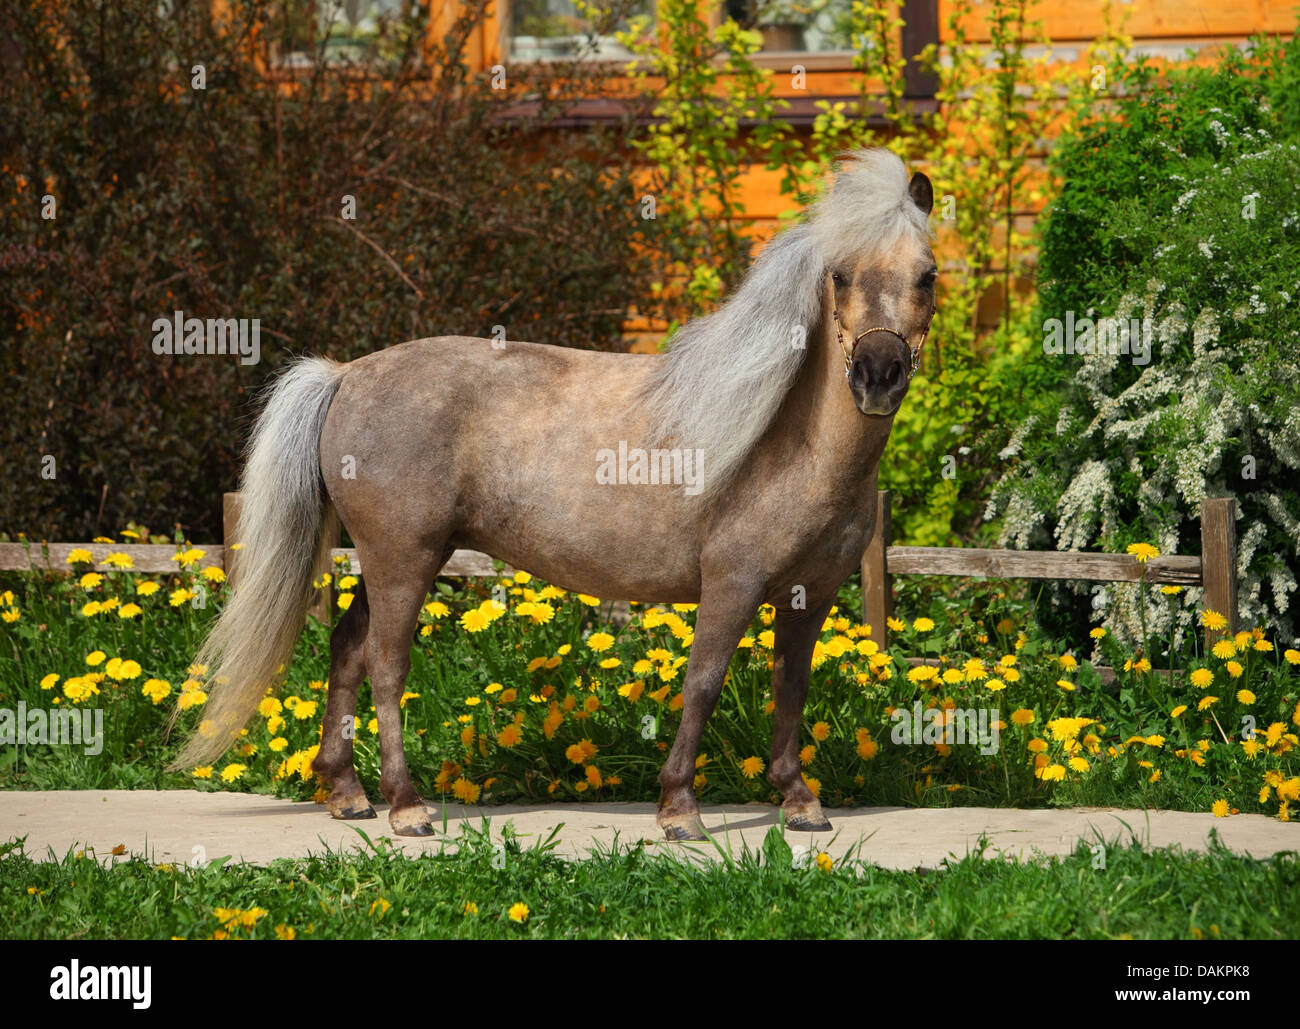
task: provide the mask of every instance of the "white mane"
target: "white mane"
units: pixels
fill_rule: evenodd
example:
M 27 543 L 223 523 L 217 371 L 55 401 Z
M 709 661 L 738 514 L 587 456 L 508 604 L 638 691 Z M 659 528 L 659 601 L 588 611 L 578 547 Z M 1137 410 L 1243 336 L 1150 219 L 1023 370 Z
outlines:
M 778 235 L 767 245 L 730 299 L 718 311 L 684 325 L 648 386 L 646 401 L 657 419 L 653 444 L 694 448 L 702 452 L 705 497 L 723 488 L 770 424 L 792 384 L 819 327 L 826 269 L 889 249 L 904 233 L 928 234 L 927 218 L 910 197 L 904 163 L 887 149 L 858 150 L 837 177 L 834 188 L 811 208 L 808 220 Z

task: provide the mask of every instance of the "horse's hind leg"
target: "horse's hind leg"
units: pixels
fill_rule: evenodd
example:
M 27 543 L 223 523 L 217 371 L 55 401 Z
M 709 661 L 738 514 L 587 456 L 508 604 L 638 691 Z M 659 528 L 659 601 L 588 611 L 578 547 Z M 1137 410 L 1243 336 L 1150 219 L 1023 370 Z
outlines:
M 363 571 L 369 584 L 370 626 L 364 651 L 377 715 L 381 753 L 381 790 L 390 807 L 389 824 L 398 835 L 423 836 L 433 832 L 423 801 L 414 789 L 404 753 L 400 699 L 404 691 L 410 666 L 410 653 L 422 603 L 438 571 L 451 552 L 440 547 L 431 552 L 388 539 L 381 554 L 360 547 Z
M 357 776 L 354 765 L 353 740 L 358 691 L 366 675 L 365 643 L 369 628 L 369 608 L 365 584 L 361 582 L 351 603 L 331 634 L 329 683 L 320 749 L 312 764 L 313 772 L 332 790 L 326 804 L 332 816 L 341 819 L 367 819 L 376 817 Z
M 829 601 L 806 611 L 781 611 L 776 619 L 773 674 L 774 726 L 771 756 L 767 779 L 783 793 L 786 826 L 791 829 L 805 831 L 825 831 L 831 828 L 818 801 L 802 778 L 799 756 L 799 727 L 808 691 L 811 659 L 817 638 L 830 606 Z

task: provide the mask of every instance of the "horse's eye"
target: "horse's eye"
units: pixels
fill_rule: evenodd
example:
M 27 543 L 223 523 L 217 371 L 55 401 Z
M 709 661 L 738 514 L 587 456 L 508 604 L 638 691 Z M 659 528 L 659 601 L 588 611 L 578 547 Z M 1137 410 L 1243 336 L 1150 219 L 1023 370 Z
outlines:
M 918 281 L 917 288 L 924 290 L 931 289 L 935 284 L 937 277 L 937 268 L 930 268 Z
M 845 278 L 840 272 L 836 271 L 832 273 L 832 280 L 835 287 L 840 288 L 844 287 L 845 283 Z

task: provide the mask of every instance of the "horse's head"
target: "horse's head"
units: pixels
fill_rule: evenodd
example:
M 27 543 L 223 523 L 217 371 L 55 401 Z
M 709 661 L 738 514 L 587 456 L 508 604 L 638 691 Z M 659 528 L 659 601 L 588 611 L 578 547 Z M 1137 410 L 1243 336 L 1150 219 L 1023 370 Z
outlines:
M 933 315 L 935 270 L 927 218 L 933 202 L 931 183 L 922 173 L 909 178 L 902 160 L 886 149 L 857 150 L 805 220 L 771 239 L 731 298 L 713 314 L 691 321 L 679 331 L 666 357 L 647 379 L 645 402 L 653 420 L 653 446 L 692 446 L 708 453 L 707 496 L 718 494 L 775 421 L 792 390 L 805 391 L 790 411 L 830 412 L 829 423 L 854 445 L 870 438 L 881 445 L 912 378 L 913 352 L 919 352 Z M 854 408 L 868 417 L 865 430 Z
M 873 168 L 843 172 L 817 221 L 822 225 L 823 252 L 831 320 L 827 328 L 843 356 L 847 382 L 859 411 L 870 416 L 894 415 L 906 393 L 934 313 L 937 270 L 930 244 L 927 219 L 934 201 L 930 180 L 918 171 L 908 182 L 897 158 L 880 151 L 868 153 Z M 880 190 L 880 168 L 903 175 L 895 192 Z M 873 189 L 869 195 L 859 196 L 865 186 Z M 844 213 L 844 218 L 827 217 Z

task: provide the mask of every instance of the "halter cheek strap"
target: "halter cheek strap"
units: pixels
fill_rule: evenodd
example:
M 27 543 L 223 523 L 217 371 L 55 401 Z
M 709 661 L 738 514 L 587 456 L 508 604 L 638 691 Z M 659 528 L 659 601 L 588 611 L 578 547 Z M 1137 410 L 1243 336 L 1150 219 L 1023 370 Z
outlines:
M 908 375 L 909 379 L 914 376 L 919 367 L 920 354 L 929 330 L 929 324 L 921 334 L 915 346 L 911 344 L 907 337 L 893 329 L 882 326 L 869 328 L 856 336 L 851 345 L 847 345 L 841 327 L 837 306 L 833 299 L 833 317 L 835 324 L 837 339 L 845 361 L 845 370 L 846 378 L 851 377 L 852 354 L 858 343 L 867 335 L 877 332 L 884 332 L 892 334 L 902 341 L 911 354 L 911 366 Z M 832 278 L 832 297 L 834 297 L 834 283 Z

